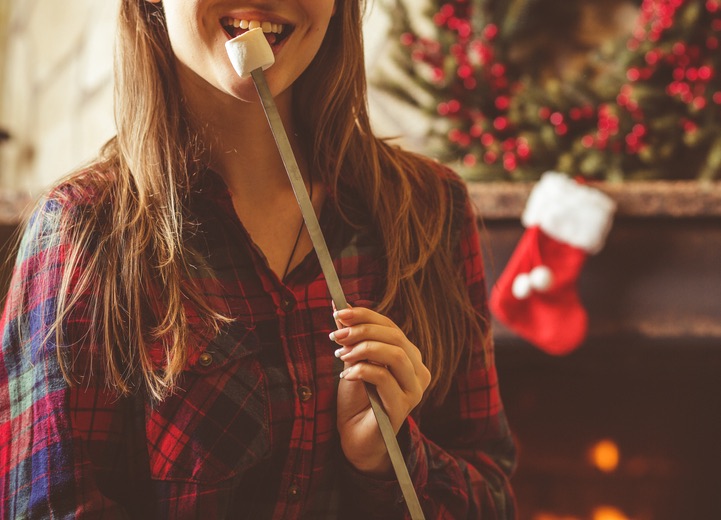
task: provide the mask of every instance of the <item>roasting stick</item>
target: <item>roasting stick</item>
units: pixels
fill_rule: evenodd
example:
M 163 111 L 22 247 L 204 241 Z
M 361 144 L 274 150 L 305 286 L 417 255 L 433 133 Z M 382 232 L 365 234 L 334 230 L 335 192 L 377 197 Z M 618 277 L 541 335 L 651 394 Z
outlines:
M 327 284 L 334 306 L 339 310 L 349 307 L 345 297 L 314 210 L 278 111 L 267 84 L 263 71 L 272 65 L 275 60 L 271 47 L 261 29 L 253 29 L 227 42 L 226 47 L 231 63 L 240 77 L 252 77 L 291 184 Z M 390 420 L 382 405 L 376 387 L 368 383 L 364 383 L 367 394 L 407 506 L 413 520 L 423 520 L 424 516 Z

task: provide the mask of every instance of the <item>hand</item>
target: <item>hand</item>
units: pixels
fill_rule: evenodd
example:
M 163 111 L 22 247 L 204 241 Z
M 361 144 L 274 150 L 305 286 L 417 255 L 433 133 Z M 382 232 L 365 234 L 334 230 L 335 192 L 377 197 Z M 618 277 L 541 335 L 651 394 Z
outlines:
M 335 353 L 345 364 L 338 390 L 337 409 L 337 425 L 340 435 L 342 449 L 348 461 L 361 472 L 376 476 L 391 474 L 392 466 L 364 387 L 363 381 L 375 385 L 396 434 L 412 410 L 418 405 L 431 380 L 430 372 L 423 363 L 419 349 L 409 341 L 397 325 L 389 319 L 369 309 L 359 307 L 338 311 L 334 316 L 340 329 L 331 333 L 331 339 L 341 346 Z

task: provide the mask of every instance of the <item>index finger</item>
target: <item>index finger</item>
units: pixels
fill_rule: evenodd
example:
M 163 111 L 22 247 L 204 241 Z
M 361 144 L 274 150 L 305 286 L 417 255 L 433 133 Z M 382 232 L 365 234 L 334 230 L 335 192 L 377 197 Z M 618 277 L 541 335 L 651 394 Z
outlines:
M 344 326 L 351 326 L 365 323 L 370 324 L 374 324 L 399 329 L 399 327 L 389 318 L 377 312 L 367 308 L 361 307 L 349 307 L 349 308 L 338 310 L 332 315 L 336 321 Z

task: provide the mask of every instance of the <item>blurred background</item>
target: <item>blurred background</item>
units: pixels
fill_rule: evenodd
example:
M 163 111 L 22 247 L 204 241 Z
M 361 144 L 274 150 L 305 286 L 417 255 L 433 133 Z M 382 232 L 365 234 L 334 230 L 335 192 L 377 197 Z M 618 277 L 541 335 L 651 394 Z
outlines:
M 112 54 L 117 0 L 95 2 L 88 0 L 74 0 L 63 2 L 52 0 L 0 0 L 0 87 L 2 95 L 0 126 L 10 137 L 3 143 L 0 167 L 0 185 L 4 188 L 34 191 L 50 184 L 94 155 L 101 144 L 114 134 L 112 106 Z
M 500 275 L 524 232 L 520 219 L 530 190 L 544 171 L 554 169 L 576 176 L 610 196 L 618 206 L 604 250 L 589 257 L 579 276 L 577 290 L 590 319 L 586 340 L 567 356 L 554 356 L 521 339 L 502 323 L 494 322 L 498 366 L 506 409 L 519 444 L 519 465 L 514 480 L 522 520 L 721 520 L 721 306 L 721 79 L 720 75 L 721 0 L 376 0 L 369 2 L 365 28 L 370 106 L 376 132 L 400 145 L 435 157 L 457 169 L 467 180 L 482 229 L 489 290 Z M 64 174 L 88 161 L 114 132 L 112 108 L 112 54 L 117 0 L 0 0 L 0 242 L 8 262 L 13 259 L 9 246 L 30 201 Z

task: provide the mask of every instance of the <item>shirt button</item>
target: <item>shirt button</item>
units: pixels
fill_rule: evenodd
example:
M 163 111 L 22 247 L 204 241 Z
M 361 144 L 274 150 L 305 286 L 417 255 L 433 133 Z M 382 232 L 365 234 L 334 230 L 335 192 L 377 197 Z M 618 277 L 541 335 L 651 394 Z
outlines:
M 300 386 L 298 389 L 298 395 L 301 401 L 304 402 L 310 400 L 313 394 L 311 389 L 309 387 L 305 386 Z
M 291 500 L 296 500 L 301 497 L 300 496 L 300 488 L 297 484 L 293 484 L 289 487 L 288 491 L 288 495 Z
M 203 352 L 199 357 L 199 364 L 204 367 L 207 367 L 211 365 L 213 361 L 212 355 L 211 354 L 207 352 Z
M 281 301 L 280 305 L 281 309 L 285 312 L 290 312 L 294 308 L 296 303 L 295 300 L 289 297 L 284 297 Z

